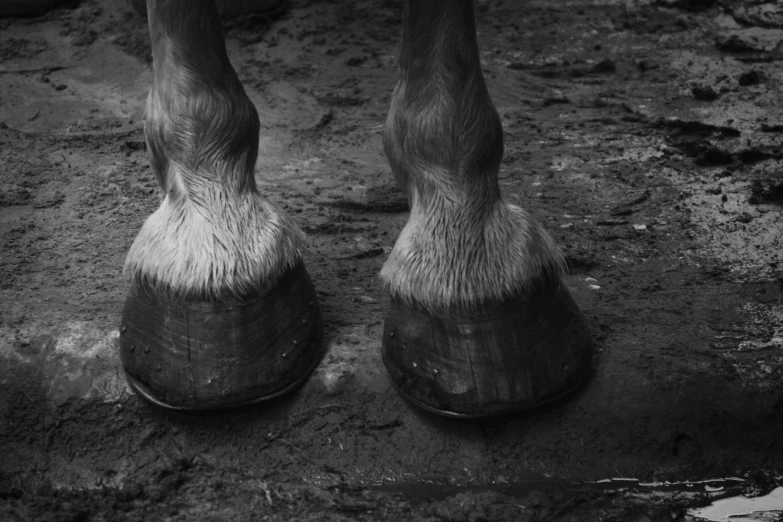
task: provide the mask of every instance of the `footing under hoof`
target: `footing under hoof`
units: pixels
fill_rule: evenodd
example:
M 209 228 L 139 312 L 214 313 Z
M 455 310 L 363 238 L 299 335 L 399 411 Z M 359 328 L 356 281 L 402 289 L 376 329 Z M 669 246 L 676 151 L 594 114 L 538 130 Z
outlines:
M 144 283 L 135 283 L 125 304 L 120 332 L 121 359 L 130 385 L 142 396 L 157 405 L 171 409 L 192 410 L 238 407 L 272 399 L 293 391 L 307 380 L 323 355 L 323 327 L 314 287 L 304 266 L 300 264 L 280 279 L 278 286 L 260 296 L 214 301 L 174 298 L 154 290 Z
M 557 278 L 543 280 L 524 296 L 483 306 L 471 311 L 436 314 L 392 296 L 384 327 L 383 360 L 394 384 L 403 397 L 421 408 L 443 416 L 470 418 L 506 414 L 539 406 L 556 400 L 577 389 L 590 372 L 593 348 L 589 333 L 582 315 L 564 284 Z

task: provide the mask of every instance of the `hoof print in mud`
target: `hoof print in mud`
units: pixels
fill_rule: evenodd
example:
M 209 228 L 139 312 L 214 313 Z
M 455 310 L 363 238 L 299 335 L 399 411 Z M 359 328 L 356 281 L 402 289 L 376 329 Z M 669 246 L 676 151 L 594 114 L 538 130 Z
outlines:
M 384 327 L 383 360 L 395 386 L 405 399 L 426 410 L 443 416 L 471 418 L 513 413 L 546 404 L 574 392 L 590 373 L 593 347 L 584 318 L 564 284 L 558 278 L 539 282 L 524 295 L 503 302 L 487 303 L 474 309 L 436 313 L 392 296 Z
M 169 409 L 196 410 L 236 407 L 273 399 L 292 391 L 304 383 L 317 365 L 323 353 L 323 324 L 314 288 L 305 267 L 301 264 L 281 278 L 277 286 L 262 295 L 242 298 L 231 297 L 220 301 L 207 301 L 169 296 L 142 282 L 135 283 L 126 302 L 120 332 L 121 359 L 128 381 L 136 392 L 155 404 Z

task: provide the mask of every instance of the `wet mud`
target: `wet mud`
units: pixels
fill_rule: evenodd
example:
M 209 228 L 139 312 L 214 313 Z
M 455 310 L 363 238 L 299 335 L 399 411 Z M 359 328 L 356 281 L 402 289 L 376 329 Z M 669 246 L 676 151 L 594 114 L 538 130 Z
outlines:
M 325 315 L 327 354 L 309 382 L 293 396 L 260 407 L 194 414 L 163 412 L 129 392 L 119 361 L 119 319 L 129 285 L 122 275 L 123 258 L 143 221 L 159 205 L 160 195 L 146 160 L 142 124 L 151 75 L 146 23 L 123 0 L 85 0 L 32 19 L 0 19 L 0 520 L 364 520 L 653 521 L 694 520 L 688 509 L 734 494 L 763 495 L 780 485 L 783 462 L 783 176 L 783 68 L 783 13 L 775 2 L 658 0 L 543 1 L 495 0 L 477 2 L 482 67 L 506 134 L 500 182 L 505 200 L 528 208 L 556 239 L 569 263 L 567 283 L 589 324 L 597 349 L 590 380 L 577 395 L 545 409 L 478 422 L 440 419 L 411 407 L 395 392 L 381 362 L 381 338 L 387 299 L 376 276 L 407 219 L 407 202 L 393 182 L 382 152 L 381 131 L 396 75 L 401 9 L 398 1 L 298 0 L 274 18 L 259 15 L 225 20 L 229 54 L 263 121 L 256 181 L 265 194 L 291 214 L 310 237 L 306 261 Z M 669 487 L 665 484 L 733 478 L 699 487 Z M 626 477 L 638 481 L 595 487 L 599 480 Z

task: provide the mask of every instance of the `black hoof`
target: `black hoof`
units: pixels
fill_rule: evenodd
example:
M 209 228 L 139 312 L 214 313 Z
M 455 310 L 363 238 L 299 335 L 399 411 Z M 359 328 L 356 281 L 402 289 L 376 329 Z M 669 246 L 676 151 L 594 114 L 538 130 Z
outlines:
M 393 296 L 385 321 L 383 343 L 383 359 L 392 381 L 402 396 L 419 407 L 442 416 L 470 418 L 505 414 L 537 407 L 556 400 L 576 390 L 590 373 L 593 347 L 583 316 L 563 283 L 557 278 L 543 280 L 525 295 L 504 302 L 488 303 L 472 310 L 437 314 Z
M 129 383 L 142 397 L 162 407 L 183 410 L 195 410 L 237 407 L 269 400 L 291 392 L 307 380 L 323 356 L 323 327 L 314 287 L 304 267 L 302 263 L 281 278 L 277 287 L 259 296 L 218 301 L 171 298 L 143 283 L 134 284 L 124 308 L 120 339 L 121 358 Z

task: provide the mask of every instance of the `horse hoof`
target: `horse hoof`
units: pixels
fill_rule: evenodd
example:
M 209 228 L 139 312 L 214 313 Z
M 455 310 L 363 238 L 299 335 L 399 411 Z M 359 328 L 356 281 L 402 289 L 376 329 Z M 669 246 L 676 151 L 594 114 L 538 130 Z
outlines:
M 323 355 L 323 325 L 314 287 L 302 263 L 280 279 L 278 286 L 259 296 L 212 301 L 171 297 L 142 282 L 134 283 L 125 305 L 120 333 L 121 358 L 129 383 L 134 390 L 150 402 L 169 409 L 195 410 L 237 407 L 269 400 L 293 391 L 307 380 Z
M 402 396 L 417 406 L 434 413 L 449 417 L 475 418 L 516 412 L 544 405 L 565 396 L 579 388 L 590 372 L 593 348 L 584 318 L 560 278 L 550 278 L 542 281 L 523 296 L 458 312 L 434 313 L 393 296 L 385 321 L 383 339 L 383 360 L 395 386 Z

